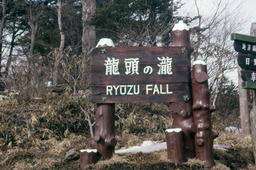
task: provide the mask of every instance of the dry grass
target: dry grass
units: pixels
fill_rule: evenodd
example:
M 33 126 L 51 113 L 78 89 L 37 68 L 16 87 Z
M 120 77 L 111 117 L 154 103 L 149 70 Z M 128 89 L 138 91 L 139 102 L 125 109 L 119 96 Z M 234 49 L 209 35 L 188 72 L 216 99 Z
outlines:
M 65 160 L 65 155 L 71 148 L 80 149 L 85 149 L 90 138 L 87 123 L 79 110 L 75 101 L 62 100 L 57 95 L 51 103 L 47 102 L 27 103 L 23 105 L 18 105 L 15 99 L 8 101 L 1 102 L 0 113 L 0 169 L 79 169 L 79 164 L 78 160 L 68 161 Z M 167 128 L 171 127 L 172 119 L 167 106 L 160 104 L 117 104 L 116 107 L 116 138 L 118 142 L 116 148 L 127 147 L 137 145 L 141 145 L 145 140 L 149 140 L 162 142 L 166 140 L 163 131 Z M 189 159 L 186 163 L 179 165 L 173 163 L 168 160 L 166 150 L 148 154 L 139 153 L 120 155 L 115 155 L 109 160 L 101 160 L 95 165 L 88 166 L 87 169 L 180 169 L 204 169 L 202 162 L 196 159 Z M 250 136 L 244 136 L 240 134 L 228 134 L 219 130 L 220 136 L 214 140 L 215 144 L 227 145 L 231 147 L 228 152 L 218 150 L 214 150 L 213 155 L 217 165 L 211 169 L 255 169 Z M 94 113 L 93 104 L 88 104 L 90 112 Z

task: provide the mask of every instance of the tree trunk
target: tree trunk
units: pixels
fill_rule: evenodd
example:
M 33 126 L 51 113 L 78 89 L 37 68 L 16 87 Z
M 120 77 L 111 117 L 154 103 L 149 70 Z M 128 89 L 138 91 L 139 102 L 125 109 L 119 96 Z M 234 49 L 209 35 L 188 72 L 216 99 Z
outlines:
M 12 56 L 14 45 L 15 39 L 16 37 L 16 33 L 18 32 L 15 31 L 15 27 L 14 30 L 12 34 L 11 46 L 10 49 L 8 58 L 7 63 L 5 69 L 5 78 L 7 78 L 9 73 L 9 69 L 12 61 Z
M 56 55 L 55 56 L 54 68 L 53 75 L 53 85 L 57 85 L 58 73 L 58 69 L 59 63 L 63 53 L 65 41 L 65 36 L 63 30 L 62 23 L 61 19 L 62 21 L 62 1 L 60 0 L 58 0 L 58 23 L 60 34 L 60 42 L 59 53 Z
M 5 16 L 6 6 L 6 0 L 2 0 L 2 15 L 0 29 L 0 74 L 1 76 L 1 71 L 2 67 L 1 62 L 2 64 L 2 51 L 3 37 L 3 32 L 4 26 L 6 15 Z
M 250 131 L 252 139 L 252 143 L 253 147 L 254 159 L 256 163 L 256 91 L 254 91 L 253 100 L 253 107 L 250 113 Z M 250 33 L 251 36 L 256 36 L 256 23 L 252 23 Z
M 63 30 L 62 23 L 61 19 L 62 21 L 62 1 L 60 0 L 58 0 L 58 23 L 60 34 L 61 39 L 60 42 L 59 53 L 62 54 L 63 52 L 65 40 L 65 36 Z
M 95 46 L 96 37 L 95 26 L 91 25 L 89 25 L 89 21 L 90 22 L 92 17 L 95 13 L 96 9 L 96 0 L 82 0 L 82 23 L 83 27 L 82 44 L 82 52 L 84 57 L 85 57 L 89 54 L 90 50 L 94 48 Z

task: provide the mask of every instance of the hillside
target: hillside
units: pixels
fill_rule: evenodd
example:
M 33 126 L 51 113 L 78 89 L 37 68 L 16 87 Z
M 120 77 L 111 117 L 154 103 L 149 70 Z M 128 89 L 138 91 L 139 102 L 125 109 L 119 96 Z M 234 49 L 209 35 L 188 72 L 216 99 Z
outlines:
M 1 149 L 0 156 L 0 169 L 79 169 L 79 149 L 85 149 L 90 138 L 89 128 L 83 112 L 79 109 L 79 105 L 77 101 L 73 99 L 66 99 L 62 96 L 55 96 L 54 99 L 41 99 L 34 100 L 24 103 L 15 98 L 2 99 L 0 110 L 0 145 Z M 168 107 L 160 104 L 124 104 L 122 105 L 116 104 L 116 138 L 118 142 L 115 150 L 125 147 L 140 145 L 147 140 L 165 142 L 164 130 L 170 127 L 172 122 L 172 118 L 168 111 Z M 255 169 L 250 136 L 244 136 L 240 134 L 224 132 L 223 123 L 215 113 L 213 116 L 213 126 L 220 134 L 218 138 L 214 140 L 214 144 L 226 145 L 229 147 L 226 152 L 215 148 L 213 155 L 217 165 L 212 169 Z M 165 149 L 161 151 L 152 153 L 138 153 L 116 154 L 109 160 L 100 160 L 97 164 L 86 167 L 89 169 L 204 169 L 202 163 L 196 159 L 191 159 L 187 162 L 181 165 L 170 162 L 167 158 L 167 153 Z M 87 106 L 93 119 L 93 114 L 95 111 L 95 105 L 90 102 Z M 66 154 L 73 151 L 70 157 L 65 158 Z

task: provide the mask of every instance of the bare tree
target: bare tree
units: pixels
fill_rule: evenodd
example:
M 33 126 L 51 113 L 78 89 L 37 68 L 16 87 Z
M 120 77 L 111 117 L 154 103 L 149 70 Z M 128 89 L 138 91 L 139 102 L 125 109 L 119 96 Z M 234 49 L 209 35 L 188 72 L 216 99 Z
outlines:
M 83 27 L 82 38 L 82 52 L 84 56 L 87 56 L 91 49 L 93 49 L 95 46 L 96 36 L 95 27 L 94 25 L 90 25 L 89 22 L 91 21 L 92 17 L 95 13 L 96 9 L 96 0 L 82 0 L 82 22 Z
M 62 59 L 62 55 L 64 48 L 65 40 L 65 36 L 63 31 L 62 20 L 62 0 L 58 0 L 58 24 L 60 35 L 60 40 L 59 53 L 60 54 L 56 55 L 55 56 L 53 75 L 53 85 L 57 85 L 58 72 L 58 68 L 61 57 Z
M 28 1 L 30 2 L 26 2 L 29 6 L 29 18 L 28 25 L 29 25 L 31 29 L 30 42 L 29 55 L 27 56 L 28 60 L 28 73 L 31 74 L 31 68 L 33 64 L 34 62 L 35 64 L 34 57 L 34 53 L 35 41 L 36 35 L 38 28 L 40 16 L 43 14 L 43 9 L 39 8 L 41 7 L 36 7 L 36 9 L 33 1 Z
M 229 9 L 230 2 L 224 2 L 220 0 L 216 1 L 214 12 L 211 16 L 205 17 L 200 14 L 200 10 L 197 4 L 197 0 L 194 0 L 197 8 L 198 22 L 191 30 L 192 34 L 192 40 L 194 45 L 195 51 L 193 54 L 194 60 L 198 59 L 203 60 L 207 63 L 208 73 L 211 77 L 210 86 L 213 96 L 212 101 L 214 105 L 218 94 L 218 87 L 219 83 L 227 80 L 226 74 L 228 71 L 236 69 L 236 64 L 235 53 L 232 44 L 229 42 L 231 33 L 239 30 L 239 26 L 245 21 L 242 18 L 238 20 L 236 16 L 239 9 L 239 5 L 234 9 Z
M 2 4 L 1 9 L 2 15 L 0 25 L 1 23 L 0 28 L 0 75 L 1 73 L 2 64 L 1 66 L 2 59 L 2 52 L 3 36 L 3 32 L 4 26 L 6 15 L 6 0 L 2 0 Z

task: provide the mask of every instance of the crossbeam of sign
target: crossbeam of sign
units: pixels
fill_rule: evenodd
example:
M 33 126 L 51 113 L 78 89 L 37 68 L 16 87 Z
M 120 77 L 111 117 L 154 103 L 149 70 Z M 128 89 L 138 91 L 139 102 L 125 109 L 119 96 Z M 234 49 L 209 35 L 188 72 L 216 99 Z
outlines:
M 234 47 L 237 52 L 239 52 L 237 60 L 238 60 L 238 65 L 243 69 L 241 72 L 241 77 L 244 82 L 244 84 L 243 88 L 250 89 L 256 89 L 256 37 L 245 35 L 239 34 L 233 33 L 235 34 L 231 34 L 231 39 L 234 40 Z
M 173 102 L 179 100 L 184 101 L 184 96 L 190 97 L 190 89 L 189 82 L 191 82 L 190 73 L 190 57 L 186 48 L 178 47 L 132 47 L 128 48 L 118 47 L 112 48 L 95 48 L 92 53 L 90 86 L 91 90 L 91 101 L 98 103 L 127 103 L 134 102 L 132 103 L 143 102 Z

